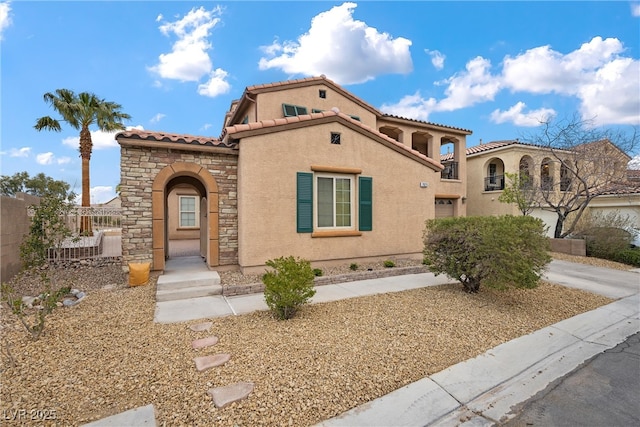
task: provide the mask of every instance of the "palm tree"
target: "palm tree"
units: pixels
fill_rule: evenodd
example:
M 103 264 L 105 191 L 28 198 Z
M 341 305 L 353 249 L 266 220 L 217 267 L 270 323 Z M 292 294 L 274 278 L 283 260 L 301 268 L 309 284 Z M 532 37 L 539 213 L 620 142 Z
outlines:
M 89 126 L 97 125 L 98 129 L 107 132 L 112 132 L 125 129 L 123 120 L 129 120 L 131 116 L 121 111 L 121 105 L 98 98 L 94 93 L 83 92 L 76 95 L 72 90 L 64 89 L 57 89 L 54 94 L 49 92 L 44 94 L 44 101 L 52 106 L 54 110 L 60 114 L 62 120 L 75 129 L 80 131 L 79 151 L 82 162 L 82 207 L 90 207 L 90 178 L 89 165 L 93 146 Z M 38 118 L 34 128 L 39 131 L 44 130 L 61 131 L 60 121 L 48 116 Z M 90 222 L 84 217 L 81 221 L 81 232 L 91 234 Z

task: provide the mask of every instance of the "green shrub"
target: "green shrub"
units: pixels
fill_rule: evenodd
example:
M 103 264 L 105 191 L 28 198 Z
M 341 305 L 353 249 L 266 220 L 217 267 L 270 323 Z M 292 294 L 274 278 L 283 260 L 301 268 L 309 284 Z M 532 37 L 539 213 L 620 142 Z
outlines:
M 594 227 L 585 231 L 578 236 L 586 240 L 586 252 L 587 256 L 608 259 L 613 259 L 617 253 L 629 248 L 631 240 L 630 233 L 622 229 L 614 227 Z
M 612 258 L 612 260 L 633 266 L 640 267 L 640 246 L 635 248 L 629 248 L 616 252 Z
M 395 262 L 391 260 L 385 260 L 383 263 L 384 267 L 388 268 L 392 268 L 395 267 Z
M 444 273 L 460 281 L 467 292 L 478 292 L 481 284 L 492 288 L 503 289 L 508 287 L 529 288 L 536 287 L 542 271 L 551 259 L 548 253 L 549 241 L 545 235 L 544 223 L 539 219 L 528 216 L 509 216 L 496 217 L 464 217 L 427 220 L 424 236 L 424 262 L 436 275 Z
M 322 270 L 318 268 L 314 268 L 313 271 L 313 273 L 315 277 L 319 277 L 323 276 L 323 272 Z
M 349 267 L 350 269 L 350 270 L 354 271 L 358 270 L 359 266 L 357 263 L 351 263 Z
M 266 261 L 267 266 L 273 268 L 273 271 L 268 271 L 264 274 L 262 279 L 265 286 L 264 294 L 267 305 L 276 318 L 282 320 L 292 318 L 300 306 L 307 303 L 316 292 L 313 288 L 314 271 L 311 268 L 310 261 L 289 256 Z

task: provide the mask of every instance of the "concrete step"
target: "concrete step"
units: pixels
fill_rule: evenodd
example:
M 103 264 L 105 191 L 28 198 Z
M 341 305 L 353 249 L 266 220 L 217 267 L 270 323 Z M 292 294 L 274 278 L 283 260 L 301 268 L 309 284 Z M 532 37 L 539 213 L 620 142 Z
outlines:
M 166 273 L 158 277 L 157 286 L 158 290 L 162 289 L 163 290 L 185 288 L 197 286 L 218 285 L 221 283 L 219 274 L 215 271 L 182 271 L 180 272 Z
M 207 285 L 193 286 L 174 288 L 162 289 L 158 288 L 156 292 L 156 301 L 158 302 L 173 301 L 186 299 L 220 295 L 222 294 L 222 286 L 218 284 L 218 285 L 209 284 Z

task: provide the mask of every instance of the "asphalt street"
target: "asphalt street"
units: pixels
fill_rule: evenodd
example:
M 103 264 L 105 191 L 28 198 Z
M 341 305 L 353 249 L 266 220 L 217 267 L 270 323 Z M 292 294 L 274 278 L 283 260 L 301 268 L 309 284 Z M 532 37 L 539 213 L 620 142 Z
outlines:
M 569 374 L 555 381 L 544 390 L 526 402 L 518 412 L 517 416 L 504 425 L 508 427 L 533 426 L 565 426 L 630 427 L 640 426 L 640 333 L 636 333 L 620 344 L 594 357 Z

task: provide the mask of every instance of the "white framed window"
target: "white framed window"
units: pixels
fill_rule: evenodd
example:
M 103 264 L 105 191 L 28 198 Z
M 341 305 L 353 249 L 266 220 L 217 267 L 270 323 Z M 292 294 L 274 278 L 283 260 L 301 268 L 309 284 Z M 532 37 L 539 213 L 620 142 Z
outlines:
M 314 195 L 315 217 L 315 221 L 317 229 L 353 229 L 355 222 L 354 218 L 355 204 L 354 177 L 349 175 L 341 175 L 315 174 L 316 191 Z
M 199 227 L 199 198 L 196 196 L 179 196 L 179 228 L 195 228 Z

